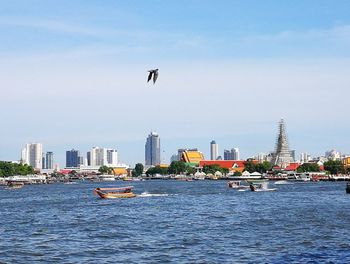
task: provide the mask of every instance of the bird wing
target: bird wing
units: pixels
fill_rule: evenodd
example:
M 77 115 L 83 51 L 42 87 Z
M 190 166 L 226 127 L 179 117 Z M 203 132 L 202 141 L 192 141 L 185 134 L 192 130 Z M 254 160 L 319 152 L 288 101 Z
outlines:
M 148 83 L 152 78 L 152 73 L 154 72 L 150 71 L 149 72 L 149 73 L 147 81 Z
M 155 71 L 153 77 L 153 83 L 155 83 L 158 77 L 158 71 Z

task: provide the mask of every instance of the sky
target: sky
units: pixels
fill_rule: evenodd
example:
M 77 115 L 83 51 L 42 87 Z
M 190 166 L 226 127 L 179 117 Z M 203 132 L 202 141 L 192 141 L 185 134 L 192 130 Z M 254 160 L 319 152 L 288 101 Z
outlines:
M 54 151 L 56 162 L 65 167 L 65 150 L 78 149 L 84 154 L 94 146 L 116 148 L 121 162 L 132 165 L 144 161 L 144 147 L 147 135 L 152 131 L 157 131 L 161 137 L 162 159 L 168 163 L 171 155 L 176 153 L 178 148 L 199 148 L 209 158 L 210 141 L 215 140 L 219 145 L 219 154 L 223 156 L 223 150 L 239 147 L 242 158 L 273 151 L 280 117 L 285 119 L 290 149 L 316 156 L 324 155 L 325 150 L 335 149 L 343 153 L 350 153 L 350 124 L 347 119 L 350 81 L 350 1 L 316 0 L 275 1 L 245 0 L 240 1 L 172 0 L 127 1 L 109 0 L 102 1 L 82 0 L 0 0 L 0 111 L 1 115 L 0 144 L 0 160 L 18 160 L 24 143 L 41 142 L 45 151 Z M 147 70 L 159 67 L 159 77 L 156 84 L 147 83 Z

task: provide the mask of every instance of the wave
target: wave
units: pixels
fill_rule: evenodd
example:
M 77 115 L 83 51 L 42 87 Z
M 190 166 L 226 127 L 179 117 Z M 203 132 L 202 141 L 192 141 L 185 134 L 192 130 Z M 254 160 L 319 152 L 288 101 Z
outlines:
M 169 196 L 169 194 L 158 194 L 152 193 L 144 192 L 139 195 L 136 196 L 139 197 L 158 197 L 165 196 Z

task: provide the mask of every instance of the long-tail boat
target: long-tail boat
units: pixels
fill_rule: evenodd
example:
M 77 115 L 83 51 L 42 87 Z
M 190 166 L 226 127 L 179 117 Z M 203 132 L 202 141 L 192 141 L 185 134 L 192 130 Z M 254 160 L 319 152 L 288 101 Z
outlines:
M 133 198 L 137 196 L 132 192 L 133 186 L 125 186 L 127 187 L 111 188 L 95 188 L 94 190 L 94 194 L 99 196 L 103 199 L 107 199 L 124 198 Z

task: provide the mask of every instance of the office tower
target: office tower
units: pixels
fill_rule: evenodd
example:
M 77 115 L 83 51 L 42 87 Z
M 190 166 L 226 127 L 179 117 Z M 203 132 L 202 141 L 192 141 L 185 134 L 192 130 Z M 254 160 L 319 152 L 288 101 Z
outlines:
M 216 160 L 218 156 L 218 144 L 215 144 L 217 143 L 213 140 L 212 142 L 211 140 L 210 147 L 210 154 L 211 160 Z
M 113 149 L 107 149 L 107 163 L 111 165 L 117 165 L 118 163 L 118 155 L 117 150 Z
M 239 149 L 237 148 L 233 148 L 230 150 L 224 150 L 224 160 L 240 160 Z
M 84 165 L 84 157 L 83 156 L 79 156 L 78 159 L 79 160 L 78 165 L 81 166 L 79 165 Z
M 263 153 L 259 153 L 257 157 L 258 162 L 261 163 L 265 161 L 266 161 L 267 157 L 267 155 Z
M 276 145 L 274 155 L 272 160 L 272 164 L 275 165 L 282 167 L 280 168 L 284 168 L 287 166 L 292 162 L 293 162 L 293 159 L 289 150 L 287 138 L 284 121 L 282 118 L 279 124 L 279 129 L 276 141 Z
M 41 162 L 42 166 L 42 169 L 46 169 L 46 165 L 44 153 L 42 153 L 42 164 Z
M 89 150 L 87 153 L 87 159 L 86 157 L 87 161 L 87 165 L 90 166 L 91 166 L 91 153 Z
M 309 155 L 306 153 L 301 153 L 300 156 L 300 161 L 301 163 L 305 163 L 308 162 L 309 158 Z
M 291 149 L 290 154 L 294 162 L 296 159 L 296 155 L 295 150 L 292 150 Z
M 45 165 L 45 169 L 53 169 L 54 167 L 54 159 L 53 152 L 46 152 Z
M 160 140 L 159 135 L 155 132 L 151 132 L 148 136 L 146 141 L 145 148 L 145 165 L 148 166 L 155 165 L 159 165 L 160 163 Z
M 231 153 L 233 161 L 234 160 L 240 160 L 240 155 L 239 148 L 233 148 L 232 150 L 231 148 Z
M 94 147 L 93 147 L 90 152 L 91 166 L 101 166 L 106 165 L 108 164 L 107 159 L 107 150 L 106 148 Z
M 224 153 L 224 160 L 232 160 L 231 151 L 230 150 L 226 150 L 225 148 Z
M 75 168 L 79 167 L 80 159 L 79 160 L 80 154 L 78 150 L 71 149 L 73 150 L 67 151 L 66 152 L 66 167 L 69 168 Z
M 22 150 L 21 159 L 21 163 L 26 164 L 31 166 L 35 169 L 42 169 L 42 150 L 43 148 L 41 143 L 29 143 L 31 144 L 26 144 L 24 148 Z

